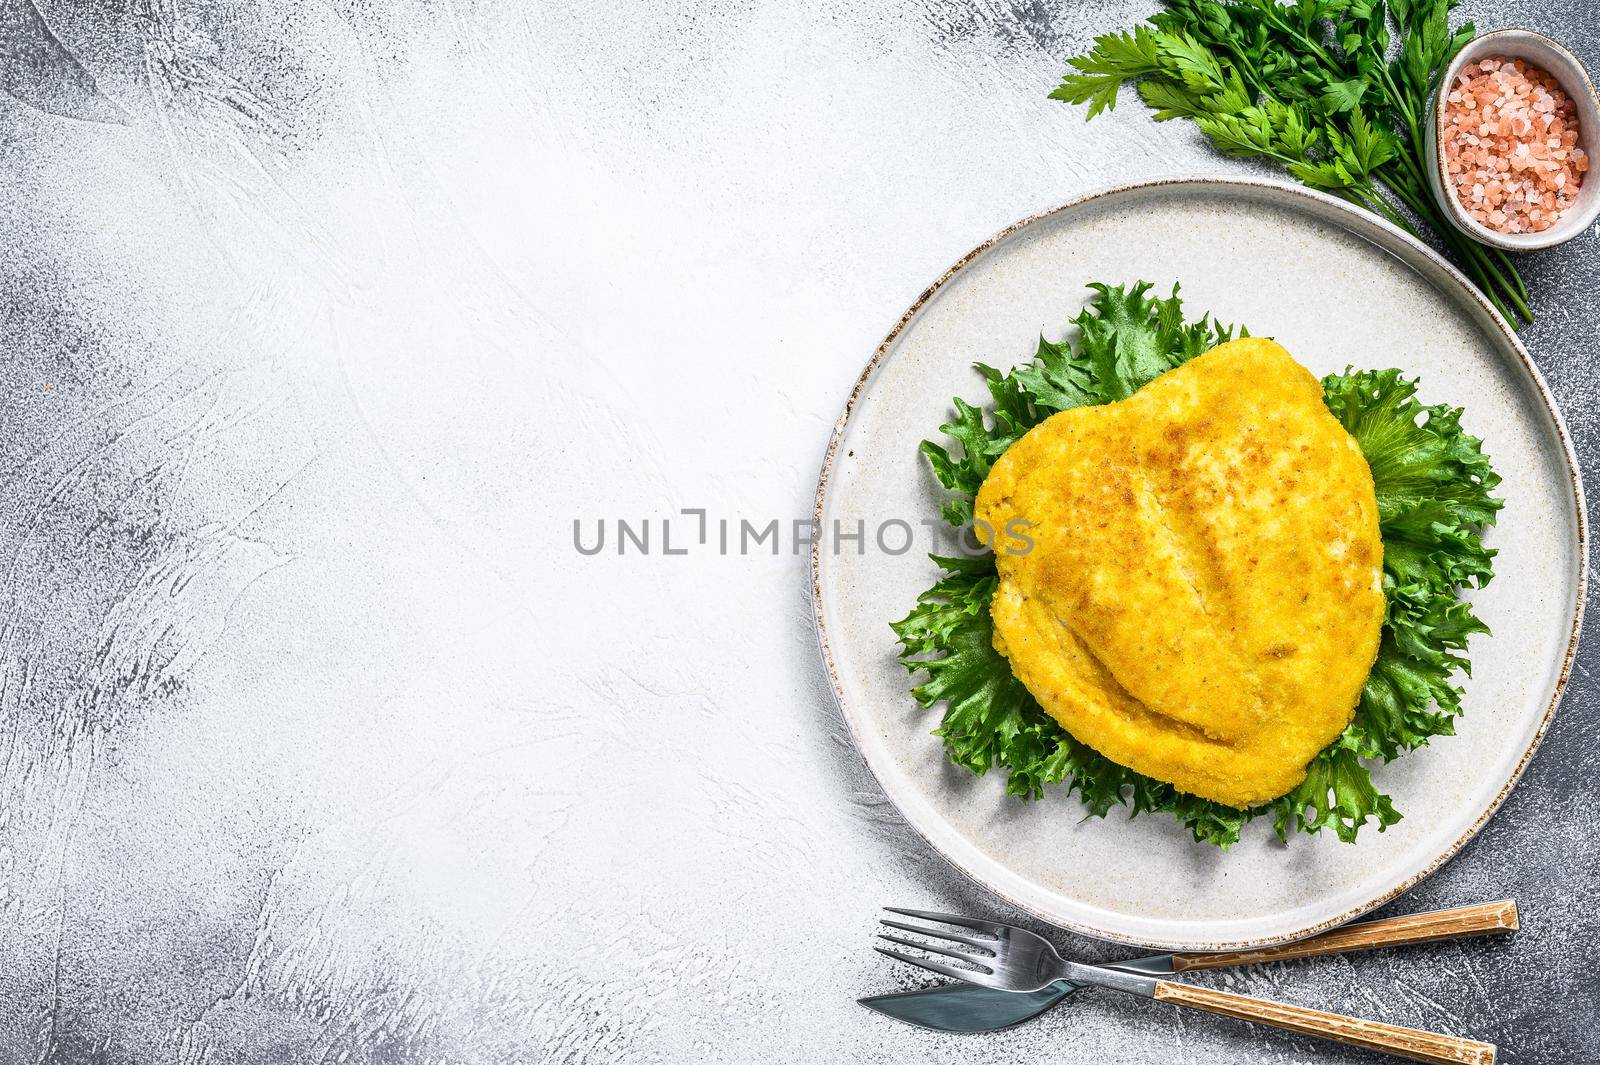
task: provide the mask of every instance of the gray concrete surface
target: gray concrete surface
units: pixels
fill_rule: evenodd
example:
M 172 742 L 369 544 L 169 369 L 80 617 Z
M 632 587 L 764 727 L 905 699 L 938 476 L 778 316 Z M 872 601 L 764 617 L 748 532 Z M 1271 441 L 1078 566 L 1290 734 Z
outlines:
M 1095 123 L 1044 99 L 1065 55 L 1150 9 L 1117 3 L 870 2 L 546 5 L 501 2 L 71 3 L 0 0 L 0 551 L 0 1062 L 1015 1061 L 1370 1062 L 1309 1040 L 1098 995 L 994 1039 L 939 1038 L 887 1023 L 852 998 L 912 982 L 866 949 L 875 906 L 898 899 L 993 910 L 902 824 L 849 748 L 817 665 L 801 556 L 584 557 L 572 548 L 572 520 L 639 518 L 703 506 L 713 518 L 803 518 L 827 433 L 861 364 L 898 312 L 956 256 L 1011 220 L 1113 180 L 1244 169 L 1131 106 Z M 1480 838 L 1391 912 L 1514 895 L 1526 922 L 1515 939 L 1289 964 L 1208 982 L 1499 1042 L 1509 1064 L 1597 1060 L 1597 642 L 1590 632 L 1561 712 L 1523 783 Z M 1593 232 L 1525 263 L 1540 319 L 1524 333 L 1588 461 L 1596 462 L 1600 244 Z M 1600 68 L 1591 5 L 1466 3 L 1482 27 L 1528 25 L 1565 41 Z

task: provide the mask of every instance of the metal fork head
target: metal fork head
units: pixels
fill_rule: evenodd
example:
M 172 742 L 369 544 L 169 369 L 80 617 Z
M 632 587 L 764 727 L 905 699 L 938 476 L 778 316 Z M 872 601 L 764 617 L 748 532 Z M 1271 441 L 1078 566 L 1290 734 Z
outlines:
M 874 948 L 889 957 L 953 978 L 982 986 L 1013 992 L 1029 992 L 1038 990 L 1065 976 L 1068 967 L 1049 941 L 1035 934 L 1017 927 L 950 914 L 886 907 L 887 912 L 928 922 L 936 922 L 975 932 L 977 936 L 881 918 L 882 925 L 955 945 L 945 947 L 880 932 L 883 940 L 967 963 L 970 969 L 881 947 Z

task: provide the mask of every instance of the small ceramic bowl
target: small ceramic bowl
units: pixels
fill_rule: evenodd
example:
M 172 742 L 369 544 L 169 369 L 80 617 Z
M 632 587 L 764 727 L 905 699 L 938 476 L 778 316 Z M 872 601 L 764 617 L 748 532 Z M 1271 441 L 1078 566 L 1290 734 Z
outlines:
M 1428 102 L 1429 121 L 1425 132 L 1427 172 L 1431 189 L 1447 218 L 1459 231 L 1480 242 L 1509 251 L 1525 251 L 1553 247 L 1578 235 L 1600 218 L 1600 100 L 1584 67 L 1572 53 L 1553 40 L 1528 30 L 1508 29 L 1488 33 L 1472 39 L 1450 64 Z M 1449 186 L 1447 166 L 1443 150 L 1444 97 L 1465 65 L 1495 56 L 1521 59 L 1550 73 L 1576 105 L 1579 137 L 1578 144 L 1591 159 L 1591 170 L 1586 172 L 1576 201 L 1555 225 L 1542 232 L 1510 234 L 1496 232 L 1470 218 Z

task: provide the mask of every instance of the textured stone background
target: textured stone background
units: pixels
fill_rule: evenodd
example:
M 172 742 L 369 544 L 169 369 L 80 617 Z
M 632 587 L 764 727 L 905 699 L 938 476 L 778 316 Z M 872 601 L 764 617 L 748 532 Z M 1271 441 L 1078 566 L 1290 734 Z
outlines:
M 1178 125 L 1156 127 L 1134 106 L 1092 124 L 1044 98 L 1063 56 L 1147 11 L 1143 5 L 926 0 L 577 5 L 402 0 L 396 4 L 0 1 L 0 405 L 0 1060 L 11 1062 L 1011 1061 L 1030 1057 L 1103 1063 L 1368 1061 L 1308 1040 L 1098 994 L 994 1039 L 935 1038 L 867 1014 L 852 997 L 914 982 L 867 950 L 876 905 L 894 901 L 992 910 L 888 809 L 839 727 L 816 660 L 801 557 L 580 558 L 570 522 L 708 508 L 713 517 L 804 517 L 826 435 L 852 380 L 893 317 L 956 256 L 1010 220 L 1116 179 L 1237 170 Z M 1516 895 L 1526 920 L 1516 939 L 1284 965 L 1207 982 L 1497 1041 L 1512 1064 L 1600 1058 L 1595 982 L 1600 813 L 1589 769 L 1597 735 L 1592 632 L 1560 715 L 1524 782 L 1478 841 L 1393 911 Z M 1597 235 L 1526 261 L 1541 320 L 1525 333 L 1591 462 L 1596 455 Z M 1562 38 L 1600 68 L 1590 4 L 1466 4 L 1481 26 L 1526 25 Z

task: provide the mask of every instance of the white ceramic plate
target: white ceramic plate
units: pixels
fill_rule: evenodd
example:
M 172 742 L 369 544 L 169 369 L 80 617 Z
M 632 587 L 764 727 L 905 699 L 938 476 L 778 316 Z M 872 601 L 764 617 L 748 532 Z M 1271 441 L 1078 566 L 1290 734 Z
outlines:
M 1192 180 L 1123 187 L 1087 197 L 1012 226 L 960 260 L 918 300 L 871 359 L 830 441 L 816 500 L 823 541 L 813 553 L 813 594 L 824 659 L 855 742 L 890 799 L 939 852 L 965 874 L 1039 918 L 1100 938 L 1175 949 L 1227 949 L 1289 941 L 1340 924 L 1390 899 L 1440 866 L 1478 831 L 1519 778 L 1552 716 L 1575 649 L 1583 595 L 1586 534 L 1577 466 L 1562 421 L 1536 369 L 1512 333 L 1447 263 L 1390 225 L 1331 198 L 1276 182 Z M 1279 844 L 1263 819 L 1229 853 L 1195 843 L 1166 817 L 1085 819 L 1077 799 L 1056 791 L 1035 804 L 1006 798 L 999 777 L 977 778 L 948 764 L 936 737 L 937 714 L 915 706 L 887 623 L 903 615 L 936 572 L 921 548 L 894 556 L 872 547 L 871 532 L 885 522 L 934 516 L 941 495 L 916 447 L 946 419 L 954 393 L 975 401 L 986 395 L 972 361 L 1007 367 L 1031 357 L 1039 332 L 1058 340 L 1086 297 L 1086 282 L 1149 280 L 1163 293 L 1179 281 L 1187 306 L 1276 338 L 1314 372 L 1397 366 L 1421 378 L 1422 400 L 1465 406 L 1467 429 L 1485 438 L 1507 506 L 1487 540 L 1500 550 L 1494 582 L 1472 598 L 1495 635 L 1476 639 L 1459 732 L 1374 772 L 1405 818 L 1382 835 L 1367 827 L 1356 845 L 1341 844 L 1330 833 Z M 849 532 L 865 520 L 869 547 L 827 548 L 835 519 Z

